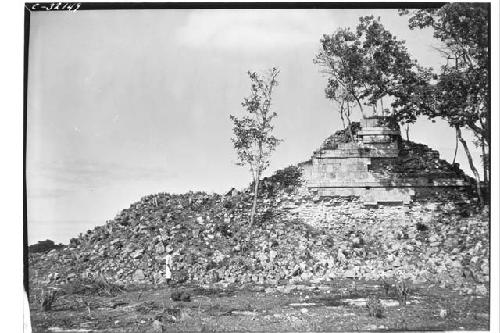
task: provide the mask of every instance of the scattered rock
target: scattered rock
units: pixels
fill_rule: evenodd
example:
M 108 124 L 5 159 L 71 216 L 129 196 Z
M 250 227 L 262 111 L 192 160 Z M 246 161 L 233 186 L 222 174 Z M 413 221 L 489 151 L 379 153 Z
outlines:
M 29 253 L 29 266 L 40 272 L 38 280 L 53 284 L 61 284 L 75 277 L 75 271 L 93 275 L 102 274 L 108 281 L 123 284 L 138 282 L 145 283 L 159 283 L 165 279 L 165 244 L 173 251 L 172 279 L 177 283 L 192 282 L 201 285 L 260 284 L 261 291 L 270 292 L 274 285 L 277 291 L 286 294 L 297 290 L 295 284 L 317 283 L 343 277 L 357 279 L 378 280 L 381 276 L 394 280 L 399 274 L 414 282 L 426 281 L 456 285 L 465 281 L 485 284 L 489 279 L 489 241 L 488 212 L 462 217 L 458 208 L 473 211 L 473 203 L 463 201 L 461 193 L 450 191 L 439 198 L 442 202 L 416 200 L 409 206 L 380 206 L 376 209 L 367 209 L 360 200 L 353 198 L 326 198 L 312 194 L 303 186 L 285 187 L 270 179 L 263 188 L 255 224 L 250 228 L 247 223 L 252 201 L 251 191 L 242 191 L 230 196 L 194 192 L 178 195 L 163 193 L 146 196 L 123 210 L 112 220 L 81 235 L 72 242 L 76 246 L 52 250 L 48 253 Z M 264 216 L 266 211 L 271 211 L 273 216 Z M 480 287 L 478 293 L 489 292 Z
M 153 332 L 162 332 L 164 331 L 164 327 L 161 321 L 157 320 L 154 320 L 152 326 Z
M 145 279 L 145 275 L 142 269 L 138 269 L 138 271 L 137 269 L 133 275 L 133 280 L 136 281 L 143 281 Z
M 476 286 L 476 293 L 480 295 L 484 296 L 488 294 L 488 290 L 484 284 L 481 284 Z

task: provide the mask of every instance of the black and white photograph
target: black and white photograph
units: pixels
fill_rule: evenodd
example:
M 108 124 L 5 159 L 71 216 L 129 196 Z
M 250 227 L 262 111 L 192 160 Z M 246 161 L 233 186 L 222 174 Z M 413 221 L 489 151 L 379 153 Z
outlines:
M 496 331 L 497 325 L 498 271 L 498 225 L 498 107 L 497 62 L 498 40 L 498 8 L 489 2 L 217 3 L 104 2 L 58 3 L 24 3 L 24 174 L 23 275 L 25 332 L 235 332 Z

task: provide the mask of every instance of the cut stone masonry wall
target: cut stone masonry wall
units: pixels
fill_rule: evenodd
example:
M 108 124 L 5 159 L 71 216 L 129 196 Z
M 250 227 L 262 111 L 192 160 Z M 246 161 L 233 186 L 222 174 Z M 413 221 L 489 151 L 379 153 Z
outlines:
M 357 196 L 367 205 L 373 205 L 391 203 L 408 204 L 417 197 L 421 197 L 427 188 L 432 188 L 438 191 L 445 190 L 457 190 L 462 191 L 470 186 L 470 180 L 456 165 L 452 165 L 438 158 L 440 153 L 424 145 L 402 140 L 398 126 L 387 117 L 372 117 L 363 119 L 362 127 L 354 134 L 354 138 L 348 142 L 340 141 L 341 135 L 337 133 L 327 140 L 321 148 L 313 153 L 311 160 L 301 165 L 305 182 L 310 191 L 321 196 Z

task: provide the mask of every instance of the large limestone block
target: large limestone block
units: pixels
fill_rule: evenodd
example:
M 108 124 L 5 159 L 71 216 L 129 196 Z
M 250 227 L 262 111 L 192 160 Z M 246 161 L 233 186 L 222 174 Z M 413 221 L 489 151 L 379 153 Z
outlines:
M 393 203 L 398 204 L 409 204 L 415 194 L 414 190 L 410 188 L 373 188 L 369 189 L 365 189 L 365 193 L 361 196 L 361 200 L 366 204 L 377 204 L 381 203 L 384 204 L 389 204 Z

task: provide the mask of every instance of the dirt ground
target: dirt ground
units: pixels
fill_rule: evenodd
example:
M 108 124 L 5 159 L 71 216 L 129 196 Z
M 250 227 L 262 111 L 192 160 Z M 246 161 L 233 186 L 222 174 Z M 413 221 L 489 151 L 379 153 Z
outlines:
M 150 332 L 193 331 L 365 331 L 369 330 L 388 331 L 423 330 L 489 330 L 489 297 L 472 293 L 463 295 L 460 291 L 433 285 L 412 285 L 406 306 L 397 302 L 395 289 L 391 288 L 387 294 L 380 283 L 344 280 L 318 285 L 301 285 L 277 287 L 254 286 L 219 288 L 201 288 L 193 286 L 174 286 L 156 285 L 130 286 L 116 296 L 89 296 L 70 294 L 58 295 L 50 311 L 42 311 L 36 289 L 30 294 L 31 319 L 34 332 Z M 384 308 L 382 318 L 370 317 L 365 300 L 371 295 L 378 295 Z M 171 301 L 171 293 L 184 290 L 192 296 L 189 302 Z

